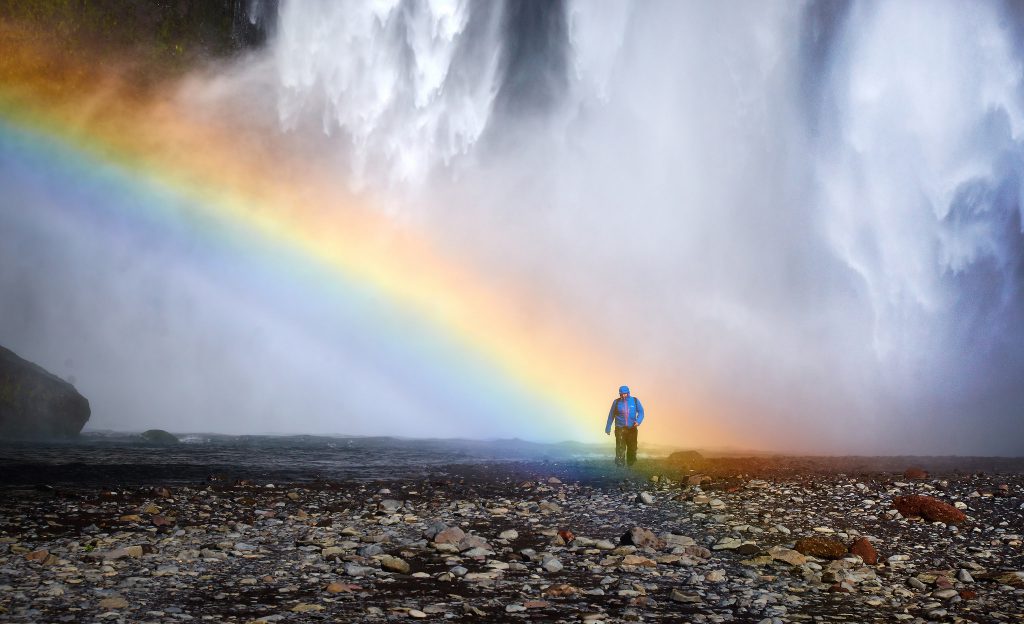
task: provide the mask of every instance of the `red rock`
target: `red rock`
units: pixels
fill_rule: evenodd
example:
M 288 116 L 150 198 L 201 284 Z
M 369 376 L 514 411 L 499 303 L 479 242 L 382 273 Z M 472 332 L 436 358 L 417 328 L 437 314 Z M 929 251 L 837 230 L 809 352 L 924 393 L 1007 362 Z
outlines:
M 574 534 L 568 530 L 558 530 L 558 536 L 567 544 L 571 543 L 575 538 Z
M 838 583 L 836 583 L 829 587 L 829 591 L 835 593 L 850 593 L 851 590 L 843 585 Z
M 551 606 L 551 602 L 540 600 L 528 600 L 523 603 L 526 608 L 529 609 L 545 608 Z
M 959 593 L 960 597 L 965 600 L 975 600 L 977 597 L 977 592 L 973 590 L 969 589 L 962 589 Z
M 919 480 L 923 479 L 927 479 L 929 475 L 928 472 L 919 467 L 909 467 L 904 472 L 904 477 L 908 479 Z
M 794 549 L 802 554 L 824 559 L 839 559 L 845 557 L 848 552 L 847 547 L 841 542 L 835 539 L 820 537 L 807 537 L 797 541 Z
M 173 520 L 161 515 L 153 515 L 151 519 L 152 524 L 157 527 L 169 526 L 173 526 L 174 524 Z
M 870 565 L 875 565 L 878 560 L 878 553 L 868 539 L 864 537 L 860 537 L 851 544 L 848 551 L 852 554 L 860 556 L 864 563 Z
M 350 593 L 362 590 L 361 586 L 352 584 L 337 582 L 333 582 L 325 587 L 325 591 L 336 594 L 339 593 Z
M 943 522 L 947 524 L 958 524 L 966 521 L 966 516 L 959 510 L 949 504 L 931 497 L 920 495 L 909 495 L 894 498 L 893 503 L 896 509 L 905 517 L 921 517 L 930 522 Z

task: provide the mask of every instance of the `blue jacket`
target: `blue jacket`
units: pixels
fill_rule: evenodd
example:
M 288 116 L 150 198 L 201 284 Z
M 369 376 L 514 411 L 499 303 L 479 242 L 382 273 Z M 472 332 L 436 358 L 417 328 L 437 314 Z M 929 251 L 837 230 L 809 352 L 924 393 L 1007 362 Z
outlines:
M 644 418 L 644 409 L 640 401 L 636 397 L 628 396 L 625 400 L 625 406 L 620 405 L 621 399 L 615 399 L 612 404 L 609 412 L 606 427 L 606 433 L 610 433 L 613 421 L 620 427 L 627 427 L 641 424 Z

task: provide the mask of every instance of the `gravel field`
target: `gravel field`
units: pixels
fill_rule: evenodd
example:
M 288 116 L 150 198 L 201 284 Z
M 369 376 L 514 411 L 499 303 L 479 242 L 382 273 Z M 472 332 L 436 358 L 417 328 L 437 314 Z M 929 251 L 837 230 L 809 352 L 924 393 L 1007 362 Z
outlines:
M 249 468 L 209 474 L 190 482 L 141 463 L 132 478 L 107 470 L 105 485 L 86 478 L 88 465 L 45 463 L 33 475 L 31 462 L 8 463 L 0 505 L 0 622 L 300 622 L 422 620 L 605 622 L 633 621 L 700 622 L 1011 622 L 1024 620 L 1023 498 L 1020 460 L 993 458 L 872 458 L 702 457 L 684 452 L 669 459 L 642 459 L 633 470 L 616 469 L 610 460 L 509 461 L 397 467 L 356 478 L 323 478 L 318 466 L 281 475 Z M 191 465 L 187 474 L 196 475 L 204 466 Z

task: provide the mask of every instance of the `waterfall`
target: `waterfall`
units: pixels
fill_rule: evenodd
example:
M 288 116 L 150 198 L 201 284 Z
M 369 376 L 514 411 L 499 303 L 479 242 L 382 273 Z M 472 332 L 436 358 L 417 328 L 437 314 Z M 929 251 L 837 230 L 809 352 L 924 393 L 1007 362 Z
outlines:
M 319 135 L 326 149 L 342 153 L 358 186 L 412 190 L 411 209 L 477 264 L 503 278 L 525 280 L 617 348 L 643 344 L 628 367 L 700 380 L 683 384 L 742 410 L 759 411 L 790 425 L 810 423 L 822 413 L 837 413 L 851 422 L 906 433 L 924 409 L 949 427 L 982 397 L 996 429 L 1020 432 L 1012 416 L 1021 393 L 1012 382 L 1024 371 L 1021 293 L 1021 189 L 1022 58 L 1016 35 L 1022 20 L 1013 5 L 930 2 L 843 3 L 409 2 L 397 0 L 371 3 L 286 3 L 281 8 L 278 36 L 271 43 L 281 127 Z

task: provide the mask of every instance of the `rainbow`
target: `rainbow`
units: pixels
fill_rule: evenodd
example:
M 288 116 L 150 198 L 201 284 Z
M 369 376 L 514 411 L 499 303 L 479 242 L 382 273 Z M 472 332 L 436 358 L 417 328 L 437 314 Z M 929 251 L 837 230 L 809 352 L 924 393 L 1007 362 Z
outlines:
M 476 418 L 514 420 L 522 424 L 522 437 L 547 440 L 570 439 L 585 441 L 603 439 L 604 416 L 615 387 L 624 382 L 615 367 L 615 358 L 589 337 L 579 334 L 571 318 L 559 327 L 533 324 L 521 303 L 530 293 L 511 284 L 499 292 L 482 276 L 446 257 L 427 237 L 371 208 L 375 199 L 340 191 L 333 172 L 303 161 L 301 169 L 276 156 L 281 145 L 267 146 L 251 133 L 234 132 L 229 124 L 192 115 L 158 87 L 142 93 L 129 87 L 115 68 L 99 71 L 54 55 L 29 34 L 0 26 L 0 149 L 16 151 L 35 166 L 67 184 L 98 185 L 130 201 L 117 202 L 120 213 L 106 216 L 138 228 L 164 229 L 219 253 L 240 254 L 266 275 L 274 275 L 311 296 L 328 299 L 340 318 L 368 334 L 380 347 L 410 359 L 409 367 L 447 386 L 462 388 Z M 650 405 L 665 417 L 655 428 L 662 443 L 671 443 L 691 406 L 663 391 L 664 401 Z M 689 439 L 722 440 L 712 426 L 696 428 L 688 422 Z

